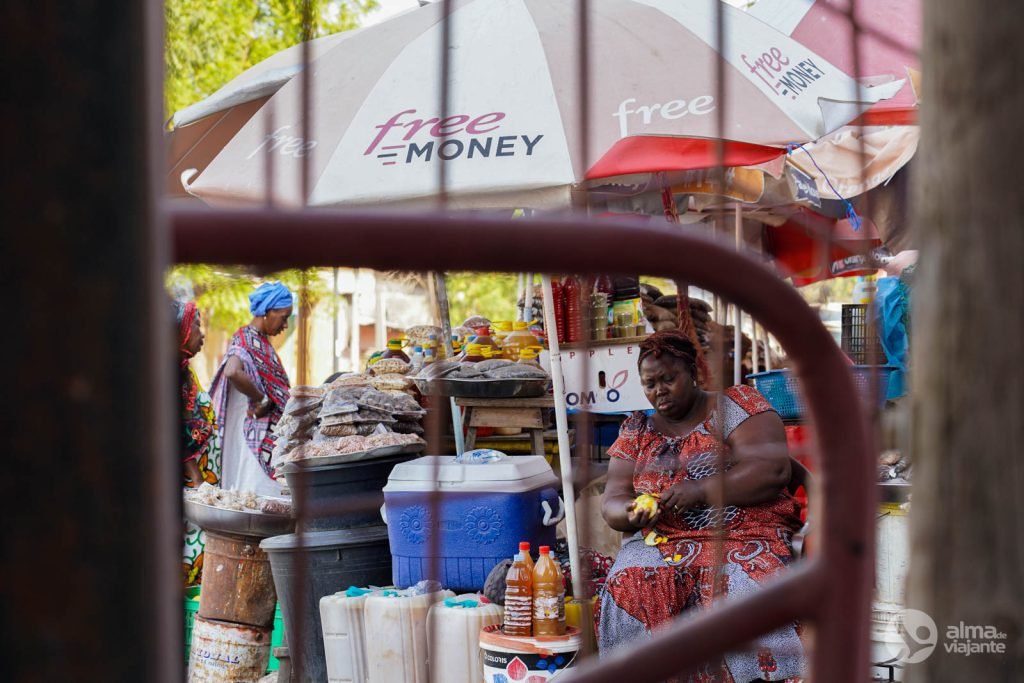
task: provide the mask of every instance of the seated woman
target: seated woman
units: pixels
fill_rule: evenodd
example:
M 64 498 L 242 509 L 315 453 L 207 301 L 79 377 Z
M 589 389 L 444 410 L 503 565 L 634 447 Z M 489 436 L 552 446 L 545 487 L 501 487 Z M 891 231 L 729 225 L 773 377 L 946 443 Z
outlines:
M 797 504 L 786 489 L 792 476 L 783 423 L 759 392 L 747 386 L 728 387 L 721 395 L 702 390 L 698 377 L 696 349 L 686 335 L 676 329 L 655 333 L 642 343 L 638 361 L 641 383 L 656 414 L 635 413 L 623 423 L 618 439 L 609 450 L 611 461 L 601 510 L 611 527 L 633 534 L 622 547 L 601 594 L 598 631 L 601 653 L 637 640 L 676 617 L 709 607 L 714 599 L 716 573 L 721 566 L 720 589 L 732 597 L 756 591 L 760 583 L 782 570 L 792 558 L 791 538 L 800 526 Z M 802 676 L 804 661 L 798 623 L 761 637 L 752 650 L 730 654 L 690 676 L 689 681 L 775 681 Z M 659 496 L 657 512 L 652 513 L 637 506 L 633 499 L 642 493 Z M 724 529 L 724 544 L 715 544 L 718 528 Z M 722 488 L 721 508 L 710 506 Z M 718 473 L 719 458 L 724 458 L 724 474 Z

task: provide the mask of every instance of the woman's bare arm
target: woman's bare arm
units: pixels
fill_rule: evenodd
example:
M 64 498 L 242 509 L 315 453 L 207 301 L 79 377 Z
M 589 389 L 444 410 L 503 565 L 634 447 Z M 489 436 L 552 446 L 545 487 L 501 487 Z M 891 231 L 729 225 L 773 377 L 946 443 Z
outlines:
M 611 528 L 624 532 L 630 532 L 652 525 L 659 514 L 644 510 L 635 510 L 633 505 L 636 494 L 633 485 L 635 464 L 631 461 L 618 458 L 610 458 L 606 487 L 602 500 L 602 515 Z

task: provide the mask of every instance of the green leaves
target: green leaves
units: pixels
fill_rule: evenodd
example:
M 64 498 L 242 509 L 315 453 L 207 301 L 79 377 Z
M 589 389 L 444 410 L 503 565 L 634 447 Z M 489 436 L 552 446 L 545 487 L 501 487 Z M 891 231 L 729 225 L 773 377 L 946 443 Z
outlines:
M 165 100 L 167 116 L 208 96 L 248 68 L 285 48 L 301 42 L 303 35 L 302 21 L 304 0 L 165 0 L 166 43 L 165 48 Z M 309 0 L 313 24 L 310 35 L 317 37 L 354 28 L 363 14 L 377 6 L 376 0 Z
M 251 320 L 248 296 L 262 282 L 279 280 L 297 296 L 301 296 L 303 275 L 306 274 L 305 296 L 311 307 L 330 293 L 330 288 L 318 269 L 282 271 L 259 277 L 243 268 L 202 265 L 181 265 L 170 268 L 165 277 L 165 286 L 172 297 L 180 300 L 193 299 L 206 319 L 207 326 L 232 332 Z

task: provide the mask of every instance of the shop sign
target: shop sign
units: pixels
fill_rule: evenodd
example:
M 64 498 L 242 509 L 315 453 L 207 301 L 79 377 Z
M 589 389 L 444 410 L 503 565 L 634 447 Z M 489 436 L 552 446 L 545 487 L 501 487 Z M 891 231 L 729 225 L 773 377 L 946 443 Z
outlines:
M 566 405 L 569 411 L 586 411 L 598 413 L 619 413 L 651 409 L 640 384 L 637 362 L 640 350 L 639 343 L 605 345 L 586 349 L 563 349 L 561 353 Z

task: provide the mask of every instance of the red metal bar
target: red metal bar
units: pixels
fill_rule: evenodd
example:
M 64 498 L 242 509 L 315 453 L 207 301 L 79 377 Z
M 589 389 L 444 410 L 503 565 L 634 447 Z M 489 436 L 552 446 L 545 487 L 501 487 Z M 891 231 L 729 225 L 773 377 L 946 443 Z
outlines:
M 592 222 L 581 216 L 541 217 L 519 222 L 485 215 L 410 214 L 324 211 L 289 212 L 268 210 L 214 211 L 179 209 L 169 212 L 177 262 L 246 263 L 262 267 L 354 266 L 393 270 L 462 270 L 609 273 L 637 272 L 683 280 L 718 293 L 756 316 L 787 350 L 799 370 L 822 452 L 821 475 L 823 499 L 821 554 L 809 565 L 790 573 L 759 594 L 701 616 L 691 624 L 668 631 L 615 662 L 617 677 L 628 666 L 632 682 L 656 681 L 668 666 L 676 669 L 724 651 L 756 633 L 800 614 L 814 622 L 817 630 L 811 672 L 819 681 L 866 681 L 869 666 L 867 628 L 873 572 L 874 468 L 867 429 L 846 360 L 818 319 L 794 289 L 754 259 L 723 243 L 673 227 L 623 219 Z M 601 671 L 581 670 L 588 681 L 612 680 Z M 669 658 L 665 667 L 645 658 L 650 650 Z

